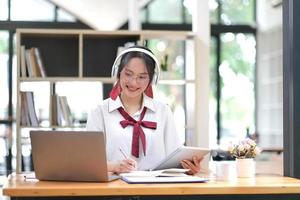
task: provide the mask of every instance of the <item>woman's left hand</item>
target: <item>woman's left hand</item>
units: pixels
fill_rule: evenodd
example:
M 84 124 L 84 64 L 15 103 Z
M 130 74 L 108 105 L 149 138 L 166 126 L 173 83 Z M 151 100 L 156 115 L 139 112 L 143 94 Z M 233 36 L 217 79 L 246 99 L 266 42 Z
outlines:
M 182 167 L 186 169 L 189 169 L 188 174 L 192 175 L 196 174 L 200 172 L 200 164 L 202 160 L 202 157 L 201 159 L 197 156 L 193 156 L 193 160 L 182 160 L 181 163 Z

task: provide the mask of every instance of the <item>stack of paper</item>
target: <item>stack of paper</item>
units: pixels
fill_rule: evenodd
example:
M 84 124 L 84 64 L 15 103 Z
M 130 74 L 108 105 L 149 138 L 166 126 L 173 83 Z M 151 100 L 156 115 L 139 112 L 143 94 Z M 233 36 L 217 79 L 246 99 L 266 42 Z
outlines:
M 123 177 L 184 177 L 188 176 L 188 175 L 184 173 L 188 171 L 188 169 L 184 169 L 172 168 L 170 169 L 161 170 L 151 171 L 133 171 L 129 173 L 125 173 L 119 174 Z
M 208 180 L 208 179 L 196 176 L 177 177 L 154 177 L 148 176 L 150 177 L 121 177 L 122 180 L 128 183 L 194 183 L 199 182 L 197 183 L 207 182 Z

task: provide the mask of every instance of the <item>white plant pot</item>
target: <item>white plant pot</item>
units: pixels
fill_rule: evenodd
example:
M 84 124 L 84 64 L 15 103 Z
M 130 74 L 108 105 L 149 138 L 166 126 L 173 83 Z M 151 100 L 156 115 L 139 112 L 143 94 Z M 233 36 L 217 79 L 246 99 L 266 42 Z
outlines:
M 253 178 L 255 175 L 255 162 L 253 158 L 246 158 L 244 159 L 236 159 L 236 163 L 237 175 L 239 178 Z

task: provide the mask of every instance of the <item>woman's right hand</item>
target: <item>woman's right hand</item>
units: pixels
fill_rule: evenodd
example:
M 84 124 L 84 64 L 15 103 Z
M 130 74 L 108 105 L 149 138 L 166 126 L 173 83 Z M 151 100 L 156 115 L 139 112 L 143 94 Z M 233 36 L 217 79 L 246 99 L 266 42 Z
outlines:
M 110 163 L 109 166 L 110 164 L 109 169 L 109 171 L 111 171 L 117 174 L 124 173 L 126 173 L 137 169 L 137 164 L 135 160 L 129 159 L 125 159 L 123 160 L 122 160 Z

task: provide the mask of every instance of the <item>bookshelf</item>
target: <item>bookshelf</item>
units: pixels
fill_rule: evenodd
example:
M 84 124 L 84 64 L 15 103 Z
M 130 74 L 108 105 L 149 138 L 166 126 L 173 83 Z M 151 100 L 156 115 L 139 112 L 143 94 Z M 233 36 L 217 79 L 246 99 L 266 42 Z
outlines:
M 117 54 L 118 48 L 129 42 L 141 45 L 147 45 L 152 40 L 181 41 L 181 48 L 183 56 L 177 58 L 184 69 L 180 69 L 181 75 L 174 78 L 162 78 L 159 82 L 159 87 L 179 87 L 186 91 L 181 94 L 183 100 L 182 104 L 185 108 L 185 130 L 195 132 L 195 110 L 190 105 L 186 108 L 187 100 L 191 105 L 197 102 L 195 95 L 194 99 L 187 95 L 190 91 L 196 90 L 195 59 L 195 55 L 196 44 L 194 35 L 190 32 L 180 31 L 108 31 L 45 29 L 17 29 L 17 92 L 16 125 L 16 136 L 17 162 L 16 169 L 17 173 L 21 172 L 22 148 L 24 138 L 28 137 L 28 133 L 22 133 L 22 129 L 46 129 L 51 130 L 67 128 L 68 129 L 81 128 L 85 125 L 54 125 L 50 122 L 53 116 L 54 111 L 52 107 L 53 103 L 51 96 L 56 94 L 55 86 L 60 82 L 99 82 L 104 85 L 102 86 L 103 99 L 107 97 L 114 81 L 110 76 L 111 71 L 111 67 Z M 21 122 L 22 116 L 22 106 L 21 93 L 24 92 L 21 87 L 24 83 L 29 84 L 34 83 L 38 85 L 46 82 L 49 86 L 49 99 L 45 103 L 49 109 L 48 125 L 40 125 L 34 126 L 28 125 L 24 126 Z M 24 69 L 22 69 L 22 53 L 24 49 L 37 48 L 39 49 L 46 76 L 33 76 L 24 75 Z

